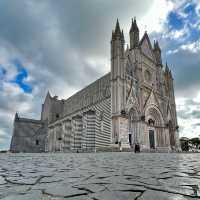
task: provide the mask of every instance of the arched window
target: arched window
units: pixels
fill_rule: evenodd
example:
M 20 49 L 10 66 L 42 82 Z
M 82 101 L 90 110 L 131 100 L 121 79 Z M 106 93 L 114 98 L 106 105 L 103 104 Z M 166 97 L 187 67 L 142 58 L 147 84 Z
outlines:
M 150 126 L 154 126 L 155 122 L 154 120 L 150 118 L 148 121 L 148 123 Z
M 39 145 L 39 141 L 40 140 L 36 139 L 35 144 L 38 145 Z
M 156 107 L 152 106 L 150 107 L 148 107 L 145 113 L 146 117 L 146 121 L 150 127 L 149 132 L 149 136 L 150 146 L 151 148 L 155 146 L 155 140 L 156 142 L 156 146 L 162 146 L 167 145 L 167 141 L 165 137 L 166 136 L 164 130 L 163 132 L 164 122 L 161 111 Z
M 59 114 L 57 112 L 56 117 L 57 120 L 59 118 Z
M 163 122 L 163 120 L 161 114 L 156 108 L 152 107 L 151 107 L 149 108 L 148 108 L 145 114 L 148 121 L 147 121 L 149 125 L 151 125 L 162 126 Z

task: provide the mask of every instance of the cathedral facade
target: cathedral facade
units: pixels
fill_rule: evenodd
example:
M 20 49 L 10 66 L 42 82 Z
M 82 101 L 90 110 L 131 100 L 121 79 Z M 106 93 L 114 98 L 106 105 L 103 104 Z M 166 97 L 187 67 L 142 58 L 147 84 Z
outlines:
M 130 44 L 125 48 L 125 41 L 123 32 L 120 27 L 118 20 L 116 24 L 115 29 L 112 33 L 111 44 L 111 71 L 102 77 L 75 94 L 66 100 L 59 100 L 56 96 L 52 97 L 49 91 L 42 106 L 41 120 L 33 120 L 20 118 L 17 114 L 15 118 L 13 135 L 11 143 L 11 151 L 16 152 L 20 151 L 29 152 L 39 152 L 38 147 L 40 146 L 41 151 L 54 152 L 59 151 L 63 152 L 74 151 L 93 151 L 106 149 L 121 146 L 129 149 L 133 148 L 136 144 L 140 146 L 141 151 L 153 151 L 168 152 L 178 148 L 178 129 L 174 91 L 173 80 L 172 74 L 167 65 L 163 66 L 160 47 L 158 41 L 154 41 L 153 47 L 146 31 L 140 41 L 139 30 L 135 18 L 132 22 L 129 34 L 130 38 Z M 30 132 L 34 130 L 34 133 Z

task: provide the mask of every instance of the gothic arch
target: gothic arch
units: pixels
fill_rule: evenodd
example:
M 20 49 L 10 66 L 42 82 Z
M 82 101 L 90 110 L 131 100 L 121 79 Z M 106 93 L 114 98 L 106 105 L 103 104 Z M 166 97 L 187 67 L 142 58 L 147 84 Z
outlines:
M 138 112 L 133 106 L 130 110 L 129 108 L 128 117 L 130 121 L 135 121 L 133 122 L 138 121 Z
M 170 104 L 169 104 L 167 118 L 169 123 L 171 120 L 171 125 L 174 126 L 176 125 L 174 123 L 175 119 L 174 121 L 175 116 L 173 115 L 172 110 Z
M 148 106 L 145 111 L 146 122 L 148 122 L 149 118 L 150 119 L 154 120 L 155 123 L 153 124 L 156 126 L 164 126 L 164 122 L 163 117 L 161 111 L 156 107 L 158 106 L 152 105 L 150 106 Z
M 136 108 L 132 107 L 133 108 L 129 109 L 128 116 L 128 123 L 129 137 L 129 141 L 131 144 L 131 145 L 139 142 L 140 141 L 139 128 L 139 117 L 138 112 Z
M 167 116 L 168 124 L 167 122 L 169 133 L 169 139 L 170 145 L 173 149 L 174 148 L 176 144 L 176 140 L 175 135 L 176 134 L 175 131 L 175 125 L 176 127 L 175 122 L 175 116 L 173 114 L 170 104 L 168 104 L 168 108 L 167 112 L 168 112 Z
M 148 128 L 149 136 L 150 148 L 152 143 L 152 138 L 150 136 L 151 135 L 153 134 L 154 145 L 153 145 L 155 149 L 155 142 L 157 147 L 162 146 L 163 146 L 167 144 L 167 139 L 164 130 L 164 120 L 161 111 L 154 105 L 150 105 L 152 106 L 148 106 L 145 111 L 145 119 L 147 123 Z M 153 122 L 154 123 L 149 123 L 149 122 Z

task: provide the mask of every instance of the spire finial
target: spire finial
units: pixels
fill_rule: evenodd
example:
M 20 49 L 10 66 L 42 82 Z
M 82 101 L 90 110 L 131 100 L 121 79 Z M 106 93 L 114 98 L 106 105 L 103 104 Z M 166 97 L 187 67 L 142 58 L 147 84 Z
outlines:
M 119 21 L 117 17 L 116 27 L 115 28 L 115 33 L 121 33 L 120 28 Z
M 19 116 L 17 112 L 15 114 L 15 121 L 19 119 Z
M 133 21 L 133 17 L 132 20 L 130 32 L 139 31 L 136 20 L 136 18 L 135 16 Z
M 123 43 L 125 41 L 124 37 L 123 28 L 121 32 L 121 36 Z
M 154 49 L 161 51 L 158 41 L 156 40 L 154 45 Z
M 48 89 L 47 95 L 45 95 L 51 97 L 51 95 Z

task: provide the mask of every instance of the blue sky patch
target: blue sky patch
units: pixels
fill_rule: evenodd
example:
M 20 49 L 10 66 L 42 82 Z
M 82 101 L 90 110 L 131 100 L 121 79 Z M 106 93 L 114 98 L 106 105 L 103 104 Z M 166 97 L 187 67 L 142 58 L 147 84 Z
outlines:
M 198 19 L 198 17 L 196 11 L 196 4 L 190 4 L 184 9 L 184 13 L 187 14 L 187 17 L 186 17 L 190 24 L 191 23 L 196 23 Z
M 184 19 L 179 15 L 175 12 L 170 12 L 168 16 L 168 23 L 171 28 L 174 29 L 178 30 L 183 28 L 184 26 Z
M 199 38 L 200 34 L 200 30 L 190 27 L 190 38 L 189 36 L 188 41 L 193 42 L 197 41 Z
M 184 8 L 184 12 L 187 14 L 193 14 L 197 12 L 195 10 L 196 6 L 195 4 L 194 4 L 190 4 Z
M 28 77 L 28 73 L 27 71 L 20 61 L 21 60 L 16 59 L 12 61 L 15 66 L 17 69 L 18 73 L 15 77 L 14 80 L 10 81 L 14 83 L 15 83 L 21 87 L 19 88 L 22 88 L 25 93 L 31 93 L 32 91 L 32 86 L 27 83 L 24 82 L 24 80 Z

